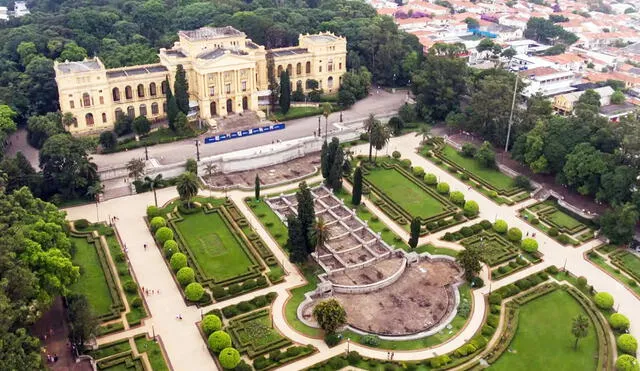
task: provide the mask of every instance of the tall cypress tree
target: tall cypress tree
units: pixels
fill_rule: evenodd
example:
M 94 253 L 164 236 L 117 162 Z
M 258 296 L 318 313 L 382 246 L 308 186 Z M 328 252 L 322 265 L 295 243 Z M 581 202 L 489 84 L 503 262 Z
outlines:
M 280 79 L 280 91 L 279 104 L 281 112 L 286 114 L 290 108 L 291 89 L 290 79 L 288 73 L 285 69 L 281 74 Z
M 305 182 L 301 182 L 299 186 L 299 190 L 296 194 L 296 198 L 298 202 L 298 219 L 304 240 L 304 245 L 308 255 L 315 250 L 311 240 L 311 231 L 315 221 L 315 213 L 313 197 L 310 190 Z
M 273 57 L 267 57 L 267 67 L 268 81 L 269 83 L 268 88 L 271 92 L 269 97 L 269 101 L 271 112 L 275 111 L 275 107 L 279 100 L 279 92 L 280 88 L 279 88 L 274 64 Z
M 334 156 L 333 161 L 330 172 L 328 182 L 330 187 L 332 188 L 334 192 L 341 190 L 342 186 L 342 170 L 344 159 L 344 154 L 342 148 L 338 147 Z
M 409 246 L 414 250 L 417 246 L 420 233 L 420 221 L 417 217 L 412 219 L 410 226 L 410 238 L 408 242 Z
M 352 197 L 352 204 L 357 205 L 359 205 L 361 201 L 362 193 L 362 171 L 360 166 L 358 166 L 355 171 L 354 176 L 354 181 Z
M 293 215 L 289 215 L 287 218 L 288 236 L 287 247 L 290 253 L 289 258 L 291 262 L 296 263 L 300 263 L 305 261 L 308 257 L 308 253 L 305 245 L 305 241 L 299 220 Z
M 325 140 L 322 146 L 321 153 L 321 172 L 324 179 L 328 179 L 329 175 L 331 164 L 329 161 L 328 152 L 328 146 L 326 140 Z
M 185 115 L 188 114 L 189 108 L 188 82 L 186 78 L 186 73 L 182 65 L 178 64 L 177 66 L 174 85 L 174 89 L 176 101 L 178 107 Z
M 255 195 L 255 199 L 258 200 L 260 199 L 260 179 L 258 174 L 256 172 L 255 183 L 255 189 L 254 187 Z

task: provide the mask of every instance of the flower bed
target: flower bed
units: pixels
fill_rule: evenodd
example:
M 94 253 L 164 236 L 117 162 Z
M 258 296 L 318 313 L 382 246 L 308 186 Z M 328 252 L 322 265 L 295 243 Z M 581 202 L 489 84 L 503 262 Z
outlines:
M 237 318 L 230 321 L 227 329 L 237 350 L 248 355 L 249 358 L 254 358 L 260 355 L 291 345 L 291 341 L 283 336 L 273 328 L 269 309 L 262 309 Z

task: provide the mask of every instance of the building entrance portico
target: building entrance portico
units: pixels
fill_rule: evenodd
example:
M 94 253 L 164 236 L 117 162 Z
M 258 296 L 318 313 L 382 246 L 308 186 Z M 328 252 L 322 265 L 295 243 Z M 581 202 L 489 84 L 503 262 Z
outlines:
M 233 100 L 231 99 L 227 99 L 226 104 L 226 108 L 227 114 L 229 114 L 233 112 Z
M 217 108 L 215 100 L 210 103 L 210 113 L 211 117 L 213 117 L 217 115 Z
M 242 99 L 242 107 L 243 111 L 245 111 L 249 109 L 248 104 L 248 99 L 245 95 Z

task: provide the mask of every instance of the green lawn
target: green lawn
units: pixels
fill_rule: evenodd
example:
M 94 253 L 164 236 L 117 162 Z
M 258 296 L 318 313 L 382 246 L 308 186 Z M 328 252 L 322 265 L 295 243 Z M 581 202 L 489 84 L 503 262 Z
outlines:
M 285 316 L 289 325 L 290 325 L 297 331 L 305 335 L 315 337 L 322 337 L 322 330 L 308 326 L 298 319 L 297 314 L 297 308 L 305 298 L 305 293 L 316 289 L 319 278 L 316 276 L 324 271 L 319 266 L 314 263 L 308 263 L 299 267 L 308 283 L 305 285 L 291 290 L 291 296 L 286 303 L 285 308 Z
M 323 113 L 323 109 L 320 107 L 290 107 L 289 111 L 285 114 L 278 112 L 274 113 L 269 117 L 273 120 L 278 121 L 285 121 L 300 118 L 320 115 Z M 322 129 L 324 130 L 324 126 Z
M 253 263 L 223 219 L 219 213 L 215 212 L 209 213 L 200 212 L 195 214 L 185 216 L 183 221 L 175 223 L 201 269 L 205 275 L 219 281 L 231 278 L 247 272 Z
M 523 305 L 520 310 L 518 328 L 515 336 L 509 348 L 490 369 L 495 370 L 553 370 L 558 371 L 565 370 L 569 371 L 578 370 L 584 371 L 596 369 L 595 355 L 597 355 L 598 346 L 593 323 L 591 323 L 588 336 L 580 340 L 578 350 L 574 351 L 573 347 L 575 339 L 571 334 L 571 326 L 572 320 L 577 314 L 581 313 L 586 316 L 584 309 L 569 294 L 562 290 L 558 290 L 543 296 Z
M 152 367 L 153 371 L 160 371 L 169 370 L 166 363 L 159 344 L 152 340 L 147 340 L 145 335 L 138 337 L 135 340 L 136 347 L 139 353 L 144 353 L 146 352 Z
M 286 226 L 264 200 L 256 201 L 253 198 L 245 201 L 256 216 L 280 246 L 284 249 L 288 238 L 288 231 Z
M 583 224 L 569 215 L 559 210 L 557 210 L 551 213 L 546 216 L 552 221 L 558 225 L 567 229 L 570 230 L 577 228 Z
M 442 156 L 462 167 L 470 173 L 499 189 L 507 190 L 514 187 L 513 183 L 513 179 L 496 169 L 486 168 L 482 166 L 473 158 L 464 157 L 454 148 L 448 145 L 445 145 L 442 151 Z
M 622 273 L 620 269 L 608 263 L 599 253 L 595 252 L 590 252 L 587 256 L 590 261 L 599 266 L 613 276 L 620 282 L 624 284 L 627 288 L 633 291 L 640 296 L 640 287 L 636 281 L 632 278 L 630 278 L 625 274 Z
M 370 182 L 383 192 L 413 217 L 427 218 L 439 214 L 445 210 L 442 203 L 427 193 L 416 184 L 394 169 L 384 169 L 378 168 L 370 171 L 366 178 Z
M 617 256 L 620 262 L 620 264 L 630 271 L 634 273 L 636 277 L 640 277 L 640 259 L 634 254 L 627 251 L 621 253 Z
M 74 264 L 80 267 L 81 275 L 77 282 L 70 287 L 70 291 L 76 293 L 85 294 L 93 309 L 96 316 L 100 316 L 110 313 L 110 308 L 113 302 L 105 274 L 103 269 L 96 249 L 96 245 L 88 242 L 86 238 L 71 238 L 76 247 L 76 251 L 72 260 Z

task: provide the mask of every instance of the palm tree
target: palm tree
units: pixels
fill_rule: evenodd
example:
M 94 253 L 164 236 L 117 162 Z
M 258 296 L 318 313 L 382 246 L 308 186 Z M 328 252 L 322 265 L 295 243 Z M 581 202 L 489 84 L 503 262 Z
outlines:
M 365 131 L 369 136 L 369 162 L 371 162 L 373 145 L 371 141 L 371 132 L 373 128 L 377 121 L 378 123 L 380 122 L 374 118 L 376 117 L 372 114 L 370 114 L 368 118 L 363 122 L 363 127 Z
M 428 125 L 425 124 L 421 126 L 419 134 L 420 133 L 422 136 L 422 143 L 421 141 L 422 145 L 430 135 L 431 133 L 431 127 Z
M 328 239 L 329 235 L 329 226 L 327 225 L 322 217 L 319 217 L 313 228 L 313 233 L 315 240 L 316 250 L 316 254 L 318 249 L 318 248 L 322 247 Z
M 67 127 L 73 125 L 76 120 L 72 113 L 68 112 L 66 112 L 62 117 L 62 124 Z
M 217 173 L 218 168 L 217 165 L 216 165 L 211 162 L 205 165 L 205 171 L 208 177 L 210 182 L 211 182 L 211 178 L 213 174 Z M 211 198 L 211 184 L 209 184 L 209 192 Z
M 141 158 L 136 158 L 132 159 L 127 163 L 126 167 L 129 172 L 128 176 L 133 178 L 137 180 L 144 175 L 145 169 L 145 161 Z
M 577 350 L 578 342 L 580 338 L 584 338 L 588 335 L 589 323 L 589 319 L 582 314 L 578 314 L 573 320 L 571 332 L 576 339 L 574 346 L 574 350 Z
M 374 125 L 371 131 L 369 140 L 371 145 L 376 148 L 376 161 L 377 159 L 377 151 L 383 148 L 388 142 L 391 136 L 391 133 L 388 126 L 378 121 Z
M 146 187 L 147 185 L 150 188 L 154 195 L 154 201 L 156 208 L 158 205 L 156 192 L 156 188 L 162 183 L 162 174 L 155 175 L 157 176 L 153 178 L 147 176 L 144 178 L 145 184 Z
M 96 217 L 97 215 L 96 222 L 100 221 L 99 220 L 99 202 L 100 194 L 104 194 L 104 185 L 97 181 L 87 188 L 87 196 L 94 199 L 96 203 Z
M 191 209 L 191 199 L 197 194 L 198 190 L 198 184 L 197 179 L 194 173 L 189 172 L 185 172 L 178 177 L 176 183 L 177 189 L 179 196 L 182 201 L 187 203 L 187 207 Z
M 328 118 L 329 116 L 332 112 L 332 107 L 331 103 L 327 102 L 326 102 L 322 104 L 323 113 L 322 114 L 325 118 L 325 140 L 326 140 L 328 128 Z

